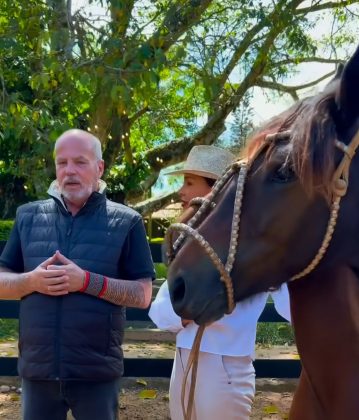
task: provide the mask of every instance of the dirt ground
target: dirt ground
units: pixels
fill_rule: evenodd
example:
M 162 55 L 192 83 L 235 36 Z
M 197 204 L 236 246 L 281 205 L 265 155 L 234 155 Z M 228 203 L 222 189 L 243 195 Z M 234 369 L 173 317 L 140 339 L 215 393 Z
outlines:
M 120 420 L 169 420 L 168 395 L 169 378 L 124 378 L 122 391 L 119 396 L 120 406 Z M 257 390 L 252 411 L 251 420 L 284 420 L 288 418 L 288 414 L 297 380 L 293 379 L 257 379 L 256 384 Z M 0 420 L 20 420 L 20 403 L 21 395 L 16 391 L 20 386 L 18 378 L 10 378 L 0 377 Z M 145 342 L 131 341 L 123 345 L 126 357 L 173 357 L 175 348 L 174 343 L 162 342 Z M 299 358 L 295 346 L 273 346 L 271 347 L 256 347 L 256 358 Z M 8 342 L 0 344 L 0 355 L 17 356 L 17 342 Z M 9 392 L 4 392 L 3 386 L 13 386 L 13 390 Z M 68 420 L 74 420 L 69 413 Z
M 169 420 L 168 397 L 168 379 L 152 379 L 148 378 L 144 379 L 126 378 L 123 389 L 119 397 L 120 403 L 120 420 Z M 289 380 L 259 379 L 257 382 L 257 391 L 251 417 L 252 420 L 282 420 L 287 419 L 296 380 Z M 16 392 L 8 392 L 6 393 L 0 393 L 0 416 L 1 420 L 20 420 L 20 395 Z M 1 384 L 18 385 L 18 382 L 14 384 L 14 378 L 10 379 L 0 378 Z M 143 398 L 143 393 L 147 393 L 149 398 Z M 68 420 L 74 419 L 69 414 Z

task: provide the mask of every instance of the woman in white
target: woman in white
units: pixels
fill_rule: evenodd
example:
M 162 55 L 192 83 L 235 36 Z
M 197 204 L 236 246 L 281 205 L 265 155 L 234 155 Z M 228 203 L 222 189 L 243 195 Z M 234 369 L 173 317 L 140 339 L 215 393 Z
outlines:
M 249 420 L 255 389 L 255 374 L 252 362 L 254 358 L 257 321 L 266 304 L 268 293 L 262 293 L 236 304 L 234 311 L 207 327 L 204 332 L 201 343 L 199 356 L 197 378 L 192 415 L 192 420 Z M 167 283 L 164 282 L 151 306 L 149 314 L 154 323 L 161 329 L 176 332 L 176 351 L 170 384 L 170 412 L 172 420 L 183 420 L 181 401 L 181 388 L 187 361 L 198 327 L 194 322 L 183 320 L 174 313 L 170 300 Z M 179 194 L 184 210 L 188 209 L 191 198 L 204 196 L 209 193 L 215 181 L 235 157 L 229 151 L 213 146 L 194 146 L 190 152 L 182 170 L 172 172 L 169 174 L 184 174 L 184 182 Z M 287 286 L 283 285 L 279 290 L 271 293 L 277 312 L 290 321 L 289 299 Z M 187 379 L 187 396 L 190 384 L 190 378 Z

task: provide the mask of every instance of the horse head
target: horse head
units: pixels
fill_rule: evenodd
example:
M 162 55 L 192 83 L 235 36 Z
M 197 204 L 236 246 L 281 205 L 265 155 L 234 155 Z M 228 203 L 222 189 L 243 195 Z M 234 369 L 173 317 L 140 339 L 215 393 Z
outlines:
M 234 234 L 238 236 L 235 249 L 231 250 L 234 258 L 230 273 L 232 279 L 234 300 L 239 301 L 259 292 L 266 291 L 294 278 L 306 268 L 317 254 L 328 231 L 328 221 L 334 217 L 336 224 L 315 268 L 319 270 L 340 264 L 346 264 L 355 268 L 359 265 L 359 156 L 348 156 L 347 174 L 339 174 L 339 180 L 332 179 L 341 167 L 344 156 L 349 153 L 345 145 L 350 145 L 359 128 L 359 47 L 352 57 L 322 93 L 298 102 L 288 110 L 273 119 L 253 136 L 244 154 L 248 169 L 244 185 L 239 217 L 238 232 L 233 233 L 232 220 L 236 212 L 235 198 L 237 193 L 238 171 L 234 171 L 214 199 L 216 205 L 196 229 L 199 235 L 204 238 L 224 265 L 229 253 L 229 245 Z M 228 305 L 228 295 L 218 270 L 197 240 L 187 237 L 170 266 L 168 280 L 171 298 L 174 309 L 182 318 L 195 320 L 199 324 L 215 321 L 226 313 Z M 333 211 L 333 199 L 342 194 L 339 212 Z M 338 192 L 344 183 L 345 194 Z

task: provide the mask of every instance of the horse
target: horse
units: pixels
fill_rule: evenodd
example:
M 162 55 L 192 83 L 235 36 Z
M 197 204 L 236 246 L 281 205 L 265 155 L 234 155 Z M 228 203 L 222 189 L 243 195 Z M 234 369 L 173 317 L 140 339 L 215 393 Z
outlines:
M 286 111 L 273 119 L 254 135 L 243 155 L 223 176 L 214 187 L 213 193 L 202 205 L 192 225 L 174 225 L 172 229 L 182 232 L 175 245 L 175 256 L 169 267 L 168 279 L 171 301 L 176 313 L 183 318 L 193 320 L 200 325 L 205 325 L 218 319 L 233 308 L 234 303 L 287 282 L 290 296 L 292 320 L 296 342 L 302 365 L 302 369 L 289 414 L 290 420 L 347 420 L 359 418 L 359 159 L 355 154 L 359 141 L 359 46 L 354 54 L 322 92 L 299 101 Z

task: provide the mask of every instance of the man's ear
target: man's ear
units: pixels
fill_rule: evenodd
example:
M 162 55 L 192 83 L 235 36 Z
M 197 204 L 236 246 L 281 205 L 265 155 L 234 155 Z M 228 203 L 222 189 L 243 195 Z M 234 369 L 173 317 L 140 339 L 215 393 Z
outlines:
M 104 172 L 104 160 L 99 160 L 98 162 L 99 174 L 99 178 L 101 178 Z

